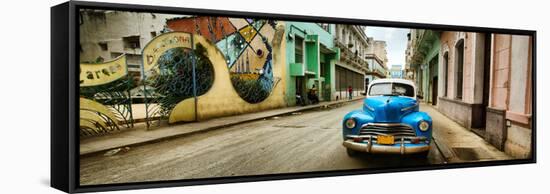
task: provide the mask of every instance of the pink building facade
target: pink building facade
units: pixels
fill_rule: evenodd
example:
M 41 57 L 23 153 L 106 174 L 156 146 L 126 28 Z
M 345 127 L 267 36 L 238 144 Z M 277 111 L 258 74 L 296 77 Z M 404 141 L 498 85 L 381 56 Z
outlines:
M 532 93 L 531 89 L 532 81 L 531 71 L 532 67 L 532 39 L 528 36 L 446 31 L 440 35 L 441 44 L 439 56 L 439 86 L 437 107 L 441 112 L 454 120 L 458 123 L 482 136 L 490 143 L 499 149 L 517 158 L 526 158 L 531 156 L 532 125 L 531 121 L 532 109 Z
M 482 33 L 472 33 L 462 32 L 446 31 L 441 33 L 440 39 L 441 43 L 439 58 L 439 75 L 438 102 L 437 106 L 439 110 L 460 124 L 468 128 L 477 129 L 483 129 L 485 126 L 485 110 L 488 104 L 489 98 L 488 93 L 483 91 L 489 90 L 488 82 L 490 78 L 486 71 L 490 65 L 489 59 L 490 55 L 490 50 L 486 50 L 490 43 L 489 37 Z
M 528 36 L 497 34 L 492 35 L 492 50 L 494 51 L 491 56 L 490 83 L 490 97 L 489 106 L 487 109 L 488 120 L 487 118 L 486 139 L 487 141 L 511 155 L 518 158 L 526 158 L 531 157 L 532 153 L 532 91 L 532 38 Z

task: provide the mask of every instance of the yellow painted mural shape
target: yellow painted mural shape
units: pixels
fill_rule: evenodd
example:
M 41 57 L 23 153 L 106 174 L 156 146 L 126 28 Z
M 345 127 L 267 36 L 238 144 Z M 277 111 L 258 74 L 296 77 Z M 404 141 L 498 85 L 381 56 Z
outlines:
M 178 103 L 171 111 L 169 117 L 169 123 L 196 121 L 215 117 L 226 116 L 269 109 L 285 106 L 283 87 L 284 83 L 276 86 L 273 90 L 273 94 L 263 101 L 259 103 L 253 104 L 247 102 L 238 95 L 233 86 L 230 79 L 230 73 L 224 56 L 216 46 L 203 37 L 198 35 L 194 35 L 193 40 L 195 44 L 200 44 L 205 47 L 208 57 L 214 68 L 214 83 L 208 92 L 202 95 L 197 97 L 196 102 L 194 98 L 188 98 Z M 284 77 L 285 49 L 284 40 L 277 40 L 282 43 L 273 48 L 276 54 L 274 69 L 274 75 Z
M 80 86 L 82 87 L 95 86 L 109 83 L 119 79 L 127 75 L 127 71 L 126 56 L 122 55 L 117 58 L 111 61 L 103 63 L 91 64 L 93 63 L 80 63 Z
M 147 44 L 144 48 L 142 52 L 143 60 L 143 68 L 145 73 L 152 69 L 156 65 L 158 60 L 163 53 L 168 50 L 172 48 L 182 47 L 187 48 L 192 48 L 192 42 L 191 38 L 192 38 L 191 34 L 183 32 L 171 32 L 165 33 L 160 35 L 156 37 Z
M 247 26 L 243 28 L 239 31 L 242 36 L 244 37 L 247 42 L 249 42 L 251 41 L 254 36 L 255 38 L 256 33 L 257 33 L 255 29 L 250 25 L 248 26 Z
M 80 111 L 82 114 L 82 111 L 87 111 L 99 113 L 107 117 L 114 122 L 117 122 L 114 124 L 118 124 L 117 118 L 114 114 L 109 108 L 102 104 L 95 101 L 84 98 L 80 98 Z M 90 119 L 97 118 L 99 117 L 91 117 L 90 115 L 86 114 L 85 115 L 81 115 L 81 118 L 86 118 Z M 96 122 L 103 123 L 104 123 L 103 119 L 102 121 L 98 121 Z
M 87 127 L 91 129 L 97 129 L 97 125 L 96 127 L 95 123 L 103 128 L 108 128 L 108 126 L 109 124 L 105 122 L 105 120 L 98 114 L 94 111 L 84 110 L 81 109 L 79 112 L 81 122 L 80 123 L 81 126 L 83 126 Z

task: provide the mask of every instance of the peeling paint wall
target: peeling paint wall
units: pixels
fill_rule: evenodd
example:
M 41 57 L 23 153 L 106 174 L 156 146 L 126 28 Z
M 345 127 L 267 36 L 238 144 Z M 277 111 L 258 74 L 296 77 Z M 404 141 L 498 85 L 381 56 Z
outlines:
M 532 154 L 531 142 L 532 134 L 532 93 L 531 89 L 532 79 L 531 71 L 532 61 L 532 40 L 529 36 L 498 34 L 494 34 L 492 38 L 494 52 L 491 59 L 491 80 L 489 108 L 499 110 L 499 116 L 503 118 L 504 126 L 503 124 L 488 120 L 486 125 L 491 129 L 488 133 L 488 138 L 491 143 L 498 145 L 507 153 L 517 158 L 529 158 Z

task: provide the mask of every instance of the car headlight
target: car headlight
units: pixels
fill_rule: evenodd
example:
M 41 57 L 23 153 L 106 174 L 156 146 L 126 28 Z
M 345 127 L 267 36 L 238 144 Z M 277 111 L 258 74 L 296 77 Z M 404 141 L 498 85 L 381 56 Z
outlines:
M 352 118 L 350 118 L 345 121 L 345 126 L 350 129 L 355 127 L 356 125 L 356 123 L 354 119 Z
M 421 121 L 419 124 L 419 129 L 422 131 L 427 131 L 429 128 L 429 123 L 425 121 Z

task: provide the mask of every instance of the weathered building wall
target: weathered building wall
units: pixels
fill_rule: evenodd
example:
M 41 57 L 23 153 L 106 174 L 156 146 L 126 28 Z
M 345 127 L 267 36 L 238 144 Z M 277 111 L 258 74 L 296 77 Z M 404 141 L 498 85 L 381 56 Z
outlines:
M 467 128 L 470 128 L 473 119 L 477 119 L 472 117 L 472 105 L 455 99 L 444 98 L 440 98 L 438 102 L 438 106 L 437 107 L 439 111 L 440 111 L 448 117 L 450 118 L 461 125 Z
M 484 127 L 484 136 L 489 143 L 511 155 L 520 158 L 525 158 L 531 156 L 531 108 L 532 104 L 531 77 L 531 39 L 527 36 L 497 34 L 489 36 L 479 33 L 445 32 L 441 33 L 440 72 L 442 78 L 448 77 L 440 82 L 440 103 L 438 107 L 440 111 L 467 128 L 475 128 Z M 461 99 L 457 94 L 457 82 L 459 78 L 457 72 L 457 45 L 460 41 L 464 41 L 463 87 L 463 94 Z M 490 77 L 489 85 L 484 85 L 484 74 L 488 70 Z M 486 101 L 483 96 L 484 91 L 489 91 L 489 96 Z M 486 65 L 486 57 L 490 57 L 490 66 Z M 485 120 L 482 118 L 485 113 Z M 491 37 L 490 41 L 486 37 Z
M 492 79 L 490 107 L 498 109 L 507 109 L 510 80 L 509 81 L 510 67 L 511 43 L 512 35 L 504 35 L 498 34 L 494 36 L 494 50 L 492 72 Z
M 411 29 L 410 33 L 407 35 L 408 39 L 406 53 L 406 61 L 405 68 L 407 73 L 407 77 L 414 80 L 417 87 L 417 94 L 423 101 L 433 105 L 437 105 L 437 98 L 439 95 L 438 91 L 439 85 L 439 56 L 441 44 L 440 43 L 440 32 L 438 31 L 418 29 Z
M 80 53 L 79 58 L 81 62 L 94 62 L 109 61 L 114 59 L 123 54 L 126 55 L 129 73 L 135 76 L 140 77 L 141 55 L 141 51 L 148 42 L 156 36 L 162 33 L 166 24 L 166 19 L 175 17 L 177 15 L 114 11 L 90 10 L 80 11 L 81 22 L 80 27 Z M 128 45 L 129 36 L 137 39 L 137 44 L 133 45 Z
M 485 139 L 490 143 L 500 149 L 504 149 L 504 144 L 507 138 L 507 132 L 505 112 L 507 108 L 508 100 L 509 84 L 510 60 L 509 62 L 511 51 L 511 35 L 496 34 L 492 36 L 493 41 L 492 50 L 493 48 L 491 71 L 491 75 L 490 98 L 488 110 L 488 118 L 486 122 L 486 135 Z
M 485 140 L 497 148 L 503 151 L 505 141 L 507 138 L 507 128 L 506 126 L 507 122 L 505 116 L 505 109 L 500 109 L 488 107 L 487 110 L 487 115 Z
M 463 67 L 464 65 L 463 74 L 463 94 L 462 101 L 465 102 L 469 103 L 473 103 L 473 89 L 472 82 L 473 80 L 472 73 L 474 65 L 474 56 L 473 52 L 475 52 L 473 45 L 475 33 L 465 33 L 464 44 L 464 62 Z
M 532 61 L 532 39 L 527 36 L 496 34 L 492 36 L 493 43 L 491 48 L 494 50 L 491 60 L 491 67 L 490 98 L 488 110 L 495 119 L 488 119 L 486 123 L 487 127 L 486 140 L 500 149 L 517 158 L 529 158 L 532 154 L 532 123 L 531 119 L 532 111 L 532 93 L 531 89 L 532 79 L 531 71 Z
M 387 68 L 387 60 L 388 62 L 387 56 L 387 52 L 386 47 L 387 45 L 385 41 L 377 40 L 372 41 L 373 47 L 372 53 L 377 56 L 381 59 L 383 63 L 381 65 Z
M 388 59 L 387 58 L 386 42 L 379 40 L 375 40 L 371 37 L 368 37 L 367 40 L 369 46 L 367 47 L 366 52 L 366 58 L 369 66 L 369 70 L 366 76 L 370 81 L 377 79 L 386 78 L 388 70 L 387 63 Z
M 483 59 L 485 51 L 483 46 L 484 44 L 484 38 L 483 34 L 462 32 L 446 31 L 441 33 L 440 38 L 441 44 L 439 55 L 439 71 L 440 75 L 439 88 L 440 93 L 438 95 L 442 103 L 437 107 L 444 113 L 467 128 L 478 128 L 483 126 L 483 122 L 480 118 L 485 109 L 480 100 L 483 94 Z M 462 77 L 459 76 L 459 49 L 461 49 L 463 54 L 463 58 Z M 462 80 L 462 96 L 458 96 L 458 82 Z M 456 47 L 463 43 L 463 48 Z M 454 112 L 455 109 L 460 111 Z
M 438 76 L 438 64 L 439 60 L 438 58 L 440 50 L 440 44 L 439 37 L 435 37 L 435 39 L 430 45 L 428 52 L 421 63 L 422 67 L 423 78 L 422 83 L 422 92 L 424 97 L 424 101 L 430 103 L 435 99 L 432 98 L 432 94 L 434 91 L 433 84 L 433 79 Z
M 360 26 L 351 25 L 337 24 L 336 29 L 335 45 L 340 49 L 340 57 L 336 64 L 335 73 L 336 82 L 335 83 L 335 91 L 332 95 L 331 99 L 348 99 L 349 97 L 348 87 L 352 86 L 353 89 L 352 96 L 359 96 L 363 92 L 365 92 L 365 74 L 368 70 L 368 64 L 365 58 L 369 46 L 365 32 L 364 33 L 365 28 Z

